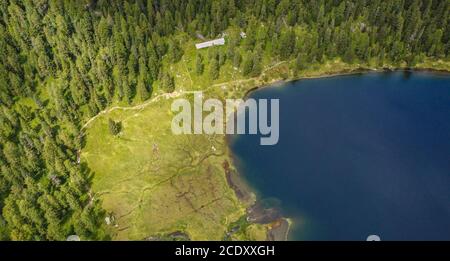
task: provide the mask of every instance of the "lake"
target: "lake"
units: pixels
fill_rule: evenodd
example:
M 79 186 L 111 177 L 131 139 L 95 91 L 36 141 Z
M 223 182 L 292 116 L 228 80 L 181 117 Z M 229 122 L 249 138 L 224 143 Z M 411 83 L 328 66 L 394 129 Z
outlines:
M 263 88 L 251 93 L 248 97 L 267 99 L 280 98 L 280 135 L 278 144 L 274 146 L 260 146 L 260 135 L 234 135 L 229 143 L 238 170 L 261 199 L 278 204 L 285 215 L 294 221 L 290 236 L 291 240 L 365 240 L 370 235 L 377 235 L 383 240 L 450 240 L 450 76 L 425 72 L 390 72 L 386 73 L 371 73 L 294 81 L 279 86 Z

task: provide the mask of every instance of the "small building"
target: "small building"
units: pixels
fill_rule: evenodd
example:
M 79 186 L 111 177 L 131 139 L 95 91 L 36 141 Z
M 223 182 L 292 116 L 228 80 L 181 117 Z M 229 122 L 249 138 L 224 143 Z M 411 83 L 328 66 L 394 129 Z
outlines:
M 221 38 L 209 41 L 196 44 L 196 49 L 200 49 L 214 46 L 219 45 L 223 45 L 225 44 L 225 40 L 223 37 Z

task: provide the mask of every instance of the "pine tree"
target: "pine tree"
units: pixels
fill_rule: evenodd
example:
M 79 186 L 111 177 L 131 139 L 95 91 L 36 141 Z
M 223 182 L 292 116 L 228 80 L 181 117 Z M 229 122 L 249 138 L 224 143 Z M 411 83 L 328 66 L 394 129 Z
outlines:
M 121 124 L 122 123 L 118 122 L 113 121 L 115 120 L 109 119 L 108 120 L 109 131 L 111 135 L 115 136 L 119 134 L 121 130 Z
M 218 63 L 217 59 L 212 59 L 210 64 L 210 68 L 209 71 L 211 79 L 215 80 L 216 79 L 219 77 L 219 71 L 220 67 L 219 66 L 219 61 Z
M 201 54 L 197 54 L 196 61 L 196 74 L 199 75 L 203 74 L 204 69 L 203 58 Z
M 145 84 L 144 80 L 140 77 L 138 80 L 137 87 L 137 91 L 139 95 L 139 98 L 141 102 L 146 100 L 150 97 L 150 93 Z
M 164 73 L 161 80 L 162 86 L 165 91 L 169 93 L 173 92 L 175 88 L 175 84 L 174 79 L 169 73 Z
M 253 68 L 253 63 L 254 61 L 252 56 L 251 53 L 248 53 L 245 58 L 243 62 L 243 66 L 242 71 L 243 75 L 246 76 L 250 74 L 252 72 Z

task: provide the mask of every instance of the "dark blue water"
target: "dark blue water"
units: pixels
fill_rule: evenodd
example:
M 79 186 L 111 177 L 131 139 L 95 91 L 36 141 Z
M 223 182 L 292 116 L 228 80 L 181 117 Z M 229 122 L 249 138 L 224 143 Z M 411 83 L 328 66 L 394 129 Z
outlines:
M 238 169 L 261 198 L 273 198 L 279 200 L 285 216 L 293 218 L 294 226 L 289 237 L 294 240 L 365 240 L 368 235 L 377 234 L 384 240 L 450 240 L 450 76 L 418 72 L 412 73 L 396 72 L 392 73 L 378 73 L 296 81 L 281 87 L 265 88 L 252 93 L 251 98 L 280 98 L 280 140 L 276 146 L 259 146 L 260 137 L 256 135 L 238 135 L 231 139 L 230 146 L 235 156 Z

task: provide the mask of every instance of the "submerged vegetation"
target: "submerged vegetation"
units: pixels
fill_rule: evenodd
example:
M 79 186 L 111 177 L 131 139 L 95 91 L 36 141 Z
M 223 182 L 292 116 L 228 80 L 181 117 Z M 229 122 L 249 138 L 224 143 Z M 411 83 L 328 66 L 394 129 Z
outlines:
M 449 23 L 450 1 L 427 0 L 315 1 L 263 0 L 179 1 L 162 0 L 152 1 L 137 0 L 121 1 L 89 0 L 80 1 L 58 0 L 7 0 L 0 3 L 0 206 L 0 240 L 64 240 L 68 235 L 77 234 L 83 239 L 139 239 L 181 231 L 193 239 L 222 239 L 233 224 L 241 224 L 237 239 L 260 239 L 267 227 L 241 221 L 248 203 L 241 203 L 227 184 L 222 163 L 229 160 L 222 136 L 173 137 L 168 128 L 171 115 L 167 100 L 189 90 L 208 90 L 216 97 L 242 97 L 247 89 L 276 80 L 369 68 L 399 67 L 449 69 L 450 30 Z M 225 45 L 199 50 L 193 45 L 205 38 L 211 39 L 225 35 Z M 114 216 L 118 226 L 104 224 L 106 216 Z

